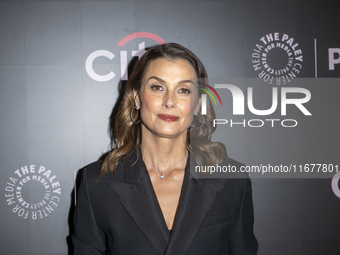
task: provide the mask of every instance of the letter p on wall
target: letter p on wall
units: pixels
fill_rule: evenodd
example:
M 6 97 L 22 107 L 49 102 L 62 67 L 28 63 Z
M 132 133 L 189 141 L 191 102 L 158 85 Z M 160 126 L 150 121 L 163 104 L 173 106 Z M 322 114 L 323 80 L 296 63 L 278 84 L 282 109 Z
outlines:
M 339 64 L 340 62 L 340 48 L 330 48 L 328 49 L 329 63 L 329 70 L 334 70 L 334 64 Z M 337 54 L 337 58 L 335 58 L 336 56 Z

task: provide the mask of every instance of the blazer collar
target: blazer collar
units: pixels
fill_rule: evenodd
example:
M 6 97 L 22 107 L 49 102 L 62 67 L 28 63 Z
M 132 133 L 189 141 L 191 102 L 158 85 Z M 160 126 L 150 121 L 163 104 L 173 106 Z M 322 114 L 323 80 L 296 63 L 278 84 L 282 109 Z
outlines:
M 226 179 L 197 179 L 190 176 L 190 165 L 196 163 L 193 159 L 194 157 L 189 155 L 187 162 L 180 200 L 171 236 L 170 235 L 147 170 L 139 150 L 139 156 L 137 161 L 132 167 L 131 165 L 136 159 L 136 155 L 126 160 L 118 166 L 117 171 L 125 171 L 125 177 L 124 181 L 120 181 L 113 179 L 106 180 L 107 182 L 118 198 L 127 212 L 141 231 L 148 239 L 160 254 L 170 255 L 174 254 L 178 255 L 183 254 L 188 249 L 202 222 L 206 214 L 210 209 L 215 198 L 225 185 Z

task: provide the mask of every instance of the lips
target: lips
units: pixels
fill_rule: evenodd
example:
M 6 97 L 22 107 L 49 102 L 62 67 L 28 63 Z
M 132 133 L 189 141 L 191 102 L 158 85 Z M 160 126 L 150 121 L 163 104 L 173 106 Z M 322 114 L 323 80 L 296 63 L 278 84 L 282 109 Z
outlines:
M 161 114 L 157 116 L 159 117 L 159 118 L 165 121 L 169 122 L 173 122 L 178 120 L 180 118 L 178 117 L 173 115 L 169 115 Z

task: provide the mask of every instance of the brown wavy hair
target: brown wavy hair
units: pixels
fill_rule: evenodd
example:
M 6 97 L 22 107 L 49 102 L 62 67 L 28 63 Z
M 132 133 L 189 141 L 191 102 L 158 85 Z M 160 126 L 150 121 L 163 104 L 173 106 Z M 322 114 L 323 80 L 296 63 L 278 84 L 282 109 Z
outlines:
M 138 148 L 141 136 L 141 121 L 137 124 L 133 123 L 130 115 L 132 110 L 135 105 L 134 96 L 134 91 L 140 91 L 144 74 L 152 61 L 160 58 L 164 58 L 170 61 L 185 60 L 189 62 L 194 69 L 198 78 L 208 79 L 205 67 L 195 54 L 186 48 L 176 43 L 166 43 L 168 44 L 157 45 L 149 48 L 145 54 L 141 57 L 135 65 L 133 71 L 126 84 L 125 93 L 122 101 L 119 107 L 115 125 L 111 130 L 111 150 L 104 160 L 101 170 L 101 176 L 109 172 L 116 173 L 117 165 L 125 159 L 135 154 L 139 157 L 138 152 Z M 224 144 L 217 142 L 212 142 L 211 138 L 216 128 L 212 126 L 215 118 L 215 113 L 213 108 L 209 99 L 207 101 L 207 113 L 204 118 L 204 123 L 200 129 L 189 128 L 187 135 L 187 148 L 193 155 L 198 165 L 213 165 L 221 163 L 227 154 Z M 197 128 L 202 122 L 202 115 L 198 114 L 193 117 L 192 125 Z M 137 123 L 138 115 L 138 110 L 133 110 L 133 118 Z M 198 88 L 199 97 L 204 92 Z

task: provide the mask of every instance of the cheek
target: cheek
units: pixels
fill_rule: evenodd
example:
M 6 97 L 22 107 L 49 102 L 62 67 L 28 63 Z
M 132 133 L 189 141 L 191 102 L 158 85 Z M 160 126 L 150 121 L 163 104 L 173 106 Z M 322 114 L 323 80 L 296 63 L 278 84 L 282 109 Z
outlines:
M 150 97 L 148 95 L 144 95 L 143 99 L 144 105 L 146 108 L 150 108 L 151 104 L 152 106 L 152 101 Z
M 143 108 L 144 108 L 149 111 L 152 110 L 153 110 L 157 109 L 158 105 L 159 104 L 157 100 L 155 100 L 155 98 L 150 95 L 146 94 L 144 94 L 143 97 L 143 106 L 142 104 Z
M 192 101 L 191 101 L 189 102 L 188 102 L 182 105 L 181 109 L 183 114 L 185 115 L 189 115 L 193 114 L 196 106 L 196 103 Z
M 191 100 L 190 103 L 190 112 L 193 113 L 194 113 L 194 112 L 196 109 L 198 104 L 198 100 Z

